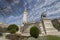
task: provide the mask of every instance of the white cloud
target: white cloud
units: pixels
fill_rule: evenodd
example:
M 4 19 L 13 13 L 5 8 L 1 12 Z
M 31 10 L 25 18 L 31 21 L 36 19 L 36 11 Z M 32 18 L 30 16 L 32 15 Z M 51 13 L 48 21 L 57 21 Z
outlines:
M 19 3 L 19 0 L 14 0 L 14 3 Z
M 54 2 L 58 0 L 46 0 L 46 5 L 49 5 Z

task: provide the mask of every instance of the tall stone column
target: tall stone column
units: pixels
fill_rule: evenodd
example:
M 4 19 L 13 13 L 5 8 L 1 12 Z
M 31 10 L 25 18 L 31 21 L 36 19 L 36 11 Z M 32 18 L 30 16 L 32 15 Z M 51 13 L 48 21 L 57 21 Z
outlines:
M 25 7 L 23 18 L 23 22 L 24 24 L 27 23 L 27 9 Z
M 26 7 L 23 13 L 23 23 L 19 28 L 18 34 L 20 31 L 22 33 L 25 28 L 24 26 L 27 22 L 27 12 Z
M 25 26 L 26 22 L 27 24 L 27 9 L 25 8 L 23 15 L 23 24 L 22 25 L 24 26 L 21 26 L 21 30 L 22 28 L 21 32 L 23 32 L 26 27 Z

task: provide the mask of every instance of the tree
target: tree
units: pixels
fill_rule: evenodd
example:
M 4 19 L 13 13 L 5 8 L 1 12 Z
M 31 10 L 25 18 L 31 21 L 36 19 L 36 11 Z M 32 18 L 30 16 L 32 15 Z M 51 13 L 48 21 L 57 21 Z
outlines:
M 9 25 L 7 29 L 8 31 L 8 32 L 12 33 L 16 33 L 19 29 L 17 25 L 13 24 Z
M 59 31 L 60 31 L 60 25 L 57 19 L 53 19 L 55 20 L 52 20 L 52 23 L 55 28 Z
M 30 35 L 35 38 L 37 38 L 39 36 L 39 32 L 40 32 L 38 28 L 35 26 L 33 26 L 30 30 Z

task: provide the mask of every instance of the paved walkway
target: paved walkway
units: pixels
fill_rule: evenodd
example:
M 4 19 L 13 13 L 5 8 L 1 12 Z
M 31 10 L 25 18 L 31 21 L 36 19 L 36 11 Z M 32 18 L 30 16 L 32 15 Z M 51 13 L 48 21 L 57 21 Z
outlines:
M 30 33 L 21 33 L 22 36 L 30 36 Z M 47 36 L 44 34 L 39 34 L 39 36 Z
M 2 34 L 4 35 L 1 37 L 0 36 L 0 40 L 9 40 L 5 38 L 6 34 Z

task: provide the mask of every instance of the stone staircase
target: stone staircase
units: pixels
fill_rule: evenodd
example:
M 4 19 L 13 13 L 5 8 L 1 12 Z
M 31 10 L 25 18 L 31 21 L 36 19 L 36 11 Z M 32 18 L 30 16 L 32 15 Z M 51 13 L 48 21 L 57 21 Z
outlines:
M 45 27 L 46 29 L 47 35 L 60 35 L 60 32 L 56 29 L 53 27 L 49 28 Z
M 40 28 L 39 29 L 41 30 L 41 34 L 39 35 L 43 35 L 41 36 L 45 35 L 44 29 L 43 28 L 42 23 L 39 24 Z
M 44 21 L 45 27 L 45 28 L 47 35 L 60 35 L 60 32 L 56 29 L 54 27 L 51 21 L 46 21 L 45 23 Z
M 6 39 L 6 34 L 2 34 L 4 35 L 1 37 L 0 36 L 0 40 L 8 40 L 10 39 Z

